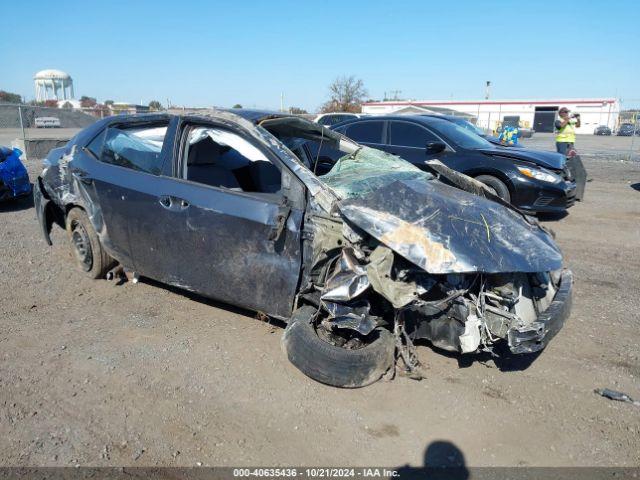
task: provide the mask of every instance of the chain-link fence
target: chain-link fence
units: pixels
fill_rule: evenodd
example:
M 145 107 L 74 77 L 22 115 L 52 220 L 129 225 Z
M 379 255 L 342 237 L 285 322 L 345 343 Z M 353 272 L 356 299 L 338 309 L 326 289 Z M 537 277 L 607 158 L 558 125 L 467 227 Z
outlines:
M 16 147 L 23 151 L 23 158 L 28 159 L 44 158 L 50 149 L 63 145 L 80 130 L 98 120 L 104 114 L 99 111 L 89 110 L 89 112 L 75 109 L 70 109 L 12 104 L 0 104 L 0 145 Z

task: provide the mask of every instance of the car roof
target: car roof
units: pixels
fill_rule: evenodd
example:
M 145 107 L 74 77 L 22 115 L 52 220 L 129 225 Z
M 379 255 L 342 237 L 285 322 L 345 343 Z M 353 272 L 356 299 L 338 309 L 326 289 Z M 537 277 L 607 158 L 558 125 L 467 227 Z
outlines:
M 269 118 L 284 117 L 297 116 L 292 114 L 264 109 L 246 109 L 222 109 L 220 110 L 228 112 L 239 116 L 253 123 L 257 123 L 261 120 L 268 117 Z
M 446 124 L 450 124 L 451 122 L 445 118 L 437 118 L 445 116 L 427 116 L 418 114 L 416 115 L 381 115 L 361 117 L 343 121 L 331 127 L 332 128 L 343 126 L 353 123 L 357 123 L 365 121 L 378 120 L 387 121 L 391 120 L 408 121 L 436 126 Z

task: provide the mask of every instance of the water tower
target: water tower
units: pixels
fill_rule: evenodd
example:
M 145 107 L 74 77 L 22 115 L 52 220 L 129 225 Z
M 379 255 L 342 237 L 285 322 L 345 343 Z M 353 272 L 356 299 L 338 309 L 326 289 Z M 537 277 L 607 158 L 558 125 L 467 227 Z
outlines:
M 59 101 L 70 100 L 74 98 L 73 81 L 69 74 L 59 70 L 51 69 L 46 69 L 35 74 L 34 79 L 36 97 L 36 101 L 41 102 L 48 100 L 55 100 Z

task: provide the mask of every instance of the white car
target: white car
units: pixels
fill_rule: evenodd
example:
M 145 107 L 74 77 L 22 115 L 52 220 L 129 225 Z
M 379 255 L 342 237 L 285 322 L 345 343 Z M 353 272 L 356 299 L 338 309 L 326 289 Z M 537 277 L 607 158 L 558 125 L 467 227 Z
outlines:
M 60 128 L 61 124 L 60 119 L 56 117 L 35 117 L 35 128 Z

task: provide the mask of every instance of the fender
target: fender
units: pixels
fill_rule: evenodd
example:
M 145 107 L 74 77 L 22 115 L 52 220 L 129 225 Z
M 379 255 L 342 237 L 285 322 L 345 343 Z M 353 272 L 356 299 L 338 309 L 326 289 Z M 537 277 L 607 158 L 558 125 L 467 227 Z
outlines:
M 54 216 L 49 205 L 51 201 L 43 187 L 41 177 L 38 177 L 36 184 L 34 186 L 33 192 L 34 204 L 38 221 L 40 225 L 44 240 L 50 247 L 52 244 L 50 234 L 54 218 Z

